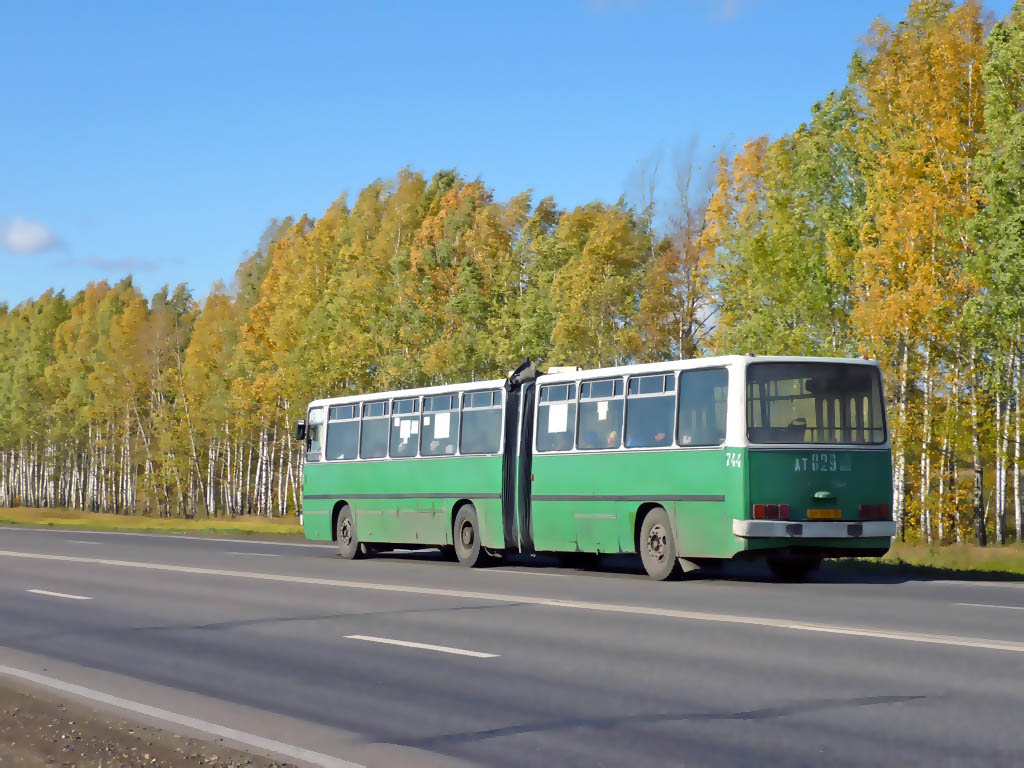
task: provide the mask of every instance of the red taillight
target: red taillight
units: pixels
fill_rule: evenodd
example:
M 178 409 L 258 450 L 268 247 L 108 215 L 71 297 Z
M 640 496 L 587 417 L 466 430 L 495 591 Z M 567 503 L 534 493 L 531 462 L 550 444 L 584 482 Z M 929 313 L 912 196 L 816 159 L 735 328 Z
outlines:
M 891 515 L 889 505 L 879 504 L 863 504 L 859 506 L 859 516 L 861 520 L 891 520 Z
M 790 506 L 786 504 L 753 504 L 753 519 L 790 519 Z

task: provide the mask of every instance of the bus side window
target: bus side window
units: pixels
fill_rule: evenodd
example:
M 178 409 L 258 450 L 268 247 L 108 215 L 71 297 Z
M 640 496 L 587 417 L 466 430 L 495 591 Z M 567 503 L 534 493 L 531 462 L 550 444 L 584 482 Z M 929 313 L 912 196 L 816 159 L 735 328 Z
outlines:
M 464 393 L 463 400 L 460 453 L 465 454 L 497 454 L 500 449 L 502 410 L 502 390 Z
M 359 430 L 359 404 L 354 405 L 340 405 L 330 407 L 328 411 L 327 440 L 325 455 L 325 460 L 352 460 L 356 458 Z
M 693 371 L 685 371 L 680 374 L 677 432 L 677 439 L 680 445 L 715 446 L 724 444 L 726 429 L 726 411 L 728 380 L 727 370 L 719 368 Z
M 576 422 L 576 383 L 541 386 L 537 413 L 536 433 L 537 437 L 537 450 L 542 452 L 555 451 L 567 451 L 572 449 Z
M 423 403 L 423 413 L 420 437 L 420 456 L 454 455 L 456 451 L 456 440 L 459 428 L 459 406 L 458 395 L 446 394 L 425 397 Z
M 366 459 L 387 457 L 389 430 L 389 404 L 386 400 L 363 404 L 363 417 L 360 440 L 360 458 Z
M 324 408 L 318 407 L 309 409 L 307 420 L 306 451 L 306 463 L 321 461 L 322 438 L 325 422 L 325 417 Z
M 656 374 L 631 378 L 628 385 L 625 441 L 626 447 L 648 447 L 671 446 L 672 437 L 675 403 L 675 376 L 671 374 Z
M 622 378 L 583 382 L 580 389 L 579 428 L 577 447 L 581 450 L 604 450 L 618 448 L 622 445 L 623 403 L 624 384 Z
M 393 401 L 392 416 L 390 434 L 390 456 L 394 458 L 413 457 L 417 456 L 417 449 L 420 426 L 418 397 Z

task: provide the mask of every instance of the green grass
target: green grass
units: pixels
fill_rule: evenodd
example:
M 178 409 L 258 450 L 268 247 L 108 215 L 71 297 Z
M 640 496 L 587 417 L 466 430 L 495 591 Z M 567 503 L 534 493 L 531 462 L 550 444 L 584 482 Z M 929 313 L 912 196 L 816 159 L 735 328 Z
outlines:
M 1024 544 L 1015 543 L 1010 545 L 982 547 L 974 545 L 964 544 L 941 546 L 894 542 L 890 552 L 882 559 L 839 560 L 835 566 L 841 568 L 849 566 L 910 577 L 929 578 L 947 578 L 1024 580 Z
M 224 517 L 207 519 L 161 518 L 138 515 L 117 515 L 101 513 L 93 513 L 61 508 L 18 508 L 0 508 L 0 525 L 15 525 L 29 527 L 47 527 L 84 530 L 151 533 L 178 533 L 249 535 L 273 534 L 280 535 L 303 535 L 296 516 L 284 518 L 267 518 L 252 516 Z

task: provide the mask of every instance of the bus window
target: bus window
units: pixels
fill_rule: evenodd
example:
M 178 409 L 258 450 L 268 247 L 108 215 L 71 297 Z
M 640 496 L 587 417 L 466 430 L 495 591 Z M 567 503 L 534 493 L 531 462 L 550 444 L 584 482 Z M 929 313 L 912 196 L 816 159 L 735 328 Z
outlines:
M 319 462 L 321 457 L 322 437 L 324 429 L 325 417 L 324 409 L 320 407 L 309 409 L 307 420 L 306 449 L 306 462 Z
M 765 443 L 861 444 L 883 444 L 887 439 L 879 373 L 873 366 L 842 363 L 804 362 L 750 364 L 747 369 L 747 435 L 750 442 Z
M 328 411 L 327 442 L 325 453 L 325 460 L 351 460 L 356 458 L 359 429 L 359 405 L 342 405 L 330 407 Z
M 647 447 L 668 446 L 672 444 L 673 423 L 675 415 L 675 374 L 657 374 L 630 378 L 628 386 L 625 443 L 626 447 Z
M 424 397 L 423 404 L 422 428 L 420 436 L 420 454 L 424 456 L 455 455 L 459 423 L 458 396 L 449 394 Z
M 726 410 L 728 386 L 728 373 L 725 368 L 681 372 L 680 377 L 678 403 L 677 438 L 680 445 L 715 446 L 724 444 L 726 429 Z
M 491 390 L 491 391 L 464 393 L 463 400 L 460 453 L 465 454 L 494 454 L 499 452 L 500 447 L 502 412 L 502 390 Z
M 360 441 L 360 458 L 366 459 L 373 458 L 382 458 L 387 456 L 389 428 L 389 403 L 385 401 L 366 403 L 363 407 L 363 417 Z
M 541 386 L 536 429 L 538 451 L 567 451 L 572 449 L 575 431 L 576 413 L 576 383 Z
M 579 428 L 577 447 L 581 450 L 600 450 L 620 447 L 622 443 L 623 391 L 624 387 L 622 379 L 610 379 L 598 381 L 583 382 L 580 389 Z
M 393 404 L 390 434 L 390 457 L 413 457 L 417 455 L 417 447 L 420 424 L 419 417 L 419 401 L 417 397 L 400 400 L 395 400 Z

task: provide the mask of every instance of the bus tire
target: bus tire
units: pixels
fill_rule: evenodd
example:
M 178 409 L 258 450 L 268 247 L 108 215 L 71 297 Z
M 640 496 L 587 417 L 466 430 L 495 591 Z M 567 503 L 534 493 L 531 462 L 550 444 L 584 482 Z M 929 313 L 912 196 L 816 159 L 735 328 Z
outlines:
M 680 572 L 673 532 L 668 515 L 664 508 L 657 507 L 650 510 L 643 520 L 640 532 L 639 548 L 643 565 L 650 578 L 661 581 L 677 577 Z
M 777 580 L 785 582 L 803 582 L 809 574 L 821 565 L 822 557 L 811 554 L 786 554 L 784 555 L 768 555 L 767 560 L 768 566 Z
M 357 533 L 354 515 L 350 506 L 346 504 L 340 509 L 336 523 L 336 538 L 340 556 L 345 559 L 359 559 L 363 554 L 364 550 L 359 541 Z
M 456 516 L 453 528 L 453 537 L 455 553 L 461 566 L 472 567 L 483 564 L 486 556 L 483 552 L 480 537 L 480 528 L 477 514 L 475 508 L 472 504 L 464 504 L 459 510 Z

